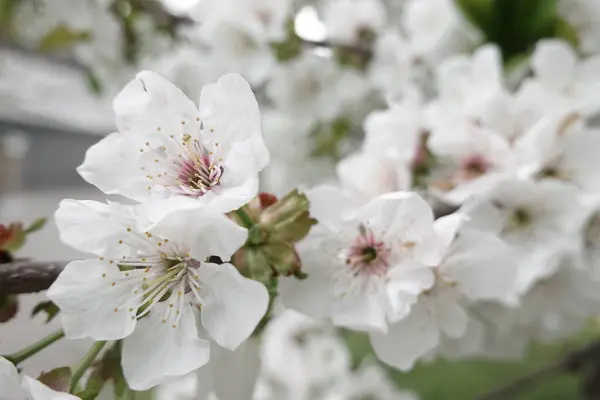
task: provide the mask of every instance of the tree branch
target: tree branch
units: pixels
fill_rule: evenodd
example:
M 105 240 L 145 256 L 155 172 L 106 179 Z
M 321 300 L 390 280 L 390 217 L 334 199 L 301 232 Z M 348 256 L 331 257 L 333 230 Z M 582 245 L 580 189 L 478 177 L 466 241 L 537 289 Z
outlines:
M 0 294 L 19 294 L 39 292 L 48 289 L 65 267 L 68 262 L 41 262 L 29 260 L 21 260 L 17 260 L 0 265 Z
M 600 362 L 600 339 L 590 343 L 584 347 L 569 354 L 557 361 L 555 361 L 515 380 L 476 398 L 476 400 L 504 400 L 514 398 L 516 394 L 520 393 L 530 388 L 541 381 L 547 378 L 564 373 L 576 373 L 580 371 L 591 362 Z

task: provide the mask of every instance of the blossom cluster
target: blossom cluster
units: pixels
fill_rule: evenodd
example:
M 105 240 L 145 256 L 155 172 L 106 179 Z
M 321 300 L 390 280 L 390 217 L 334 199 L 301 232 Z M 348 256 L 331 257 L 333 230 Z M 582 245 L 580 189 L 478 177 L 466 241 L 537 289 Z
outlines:
M 258 173 L 269 161 L 262 140 L 258 106 L 248 83 L 238 75 L 229 74 L 204 87 L 198 107 L 173 85 L 155 73 L 142 72 L 115 97 L 114 105 L 119 131 L 106 137 L 88 150 L 85 160 L 78 170 L 82 177 L 109 194 L 118 194 L 138 202 L 132 205 L 63 199 L 55 216 L 62 241 L 78 250 L 94 254 L 95 258 L 70 262 L 46 294 L 60 308 L 64 332 L 69 339 L 90 338 L 98 341 L 123 340 L 121 365 L 129 387 L 136 390 L 148 389 L 169 379 L 189 373 L 207 364 L 213 346 L 234 350 L 251 335 L 267 311 L 269 296 L 265 285 L 243 276 L 228 260 L 247 240 L 247 230 L 224 215 L 249 202 L 258 192 Z
M 532 340 L 552 340 L 578 330 L 600 309 L 600 159 L 596 154 L 600 139 L 596 118 L 600 109 L 600 59 L 596 20 L 600 12 L 592 0 L 563 0 L 557 9 L 579 34 L 579 48 L 562 38 L 539 39 L 527 58 L 507 67 L 500 46 L 484 43 L 483 34 L 470 23 L 453 0 L 340 0 L 320 1 L 221 0 L 203 2 L 183 10 L 166 1 L 165 6 L 188 21 L 176 29 L 186 39 L 158 56 L 148 54 L 140 63 L 160 72 L 141 71 L 113 100 L 117 130 L 90 148 L 78 173 L 106 194 L 124 196 L 130 204 L 63 200 L 55 217 L 63 242 L 96 258 L 70 263 L 47 293 L 59 307 L 66 336 L 73 339 L 122 340 L 122 368 L 129 387 L 141 391 L 159 385 L 169 399 L 184 386 L 169 381 L 188 375 L 181 398 L 210 396 L 223 400 L 251 398 L 258 400 L 350 399 L 358 393 L 380 399 L 413 399 L 416 395 L 395 389 L 377 364 L 353 370 L 339 328 L 367 334 L 377 360 L 402 371 L 439 357 L 518 357 Z M 276 231 L 290 241 L 273 241 L 274 231 L 259 231 L 244 210 L 265 208 L 272 199 L 256 205 L 259 188 L 279 194 L 299 187 L 309 201 L 310 224 L 295 232 Z M 311 38 L 301 27 L 315 17 L 326 35 Z M 106 74 L 115 86 L 130 67 Z M 88 50 L 97 40 L 79 42 L 77 56 Z M 285 311 L 273 312 L 274 292 Z M 291 205 L 284 213 L 307 214 Z M 99 68 L 115 64 L 94 60 Z M 258 264 L 266 274 L 252 275 Z

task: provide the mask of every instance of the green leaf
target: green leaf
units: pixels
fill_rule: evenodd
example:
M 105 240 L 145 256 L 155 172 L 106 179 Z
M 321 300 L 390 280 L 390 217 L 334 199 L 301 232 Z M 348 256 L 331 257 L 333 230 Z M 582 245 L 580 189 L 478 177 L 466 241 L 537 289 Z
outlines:
M 303 44 L 301 39 L 297 35 L 295 32 L 295 27 L 294 20 L 292 19 L 287 22 L 286 29 L 286 35 L 285 39 L 279 42 L 274 42 L 270 44 L 270 46 L 276 58 L 279 62 L 283 62 L 288 61 L 296 57 L 301 53 Z
M 46 323 L 50 322 L 60 311 L 58 307 L 51 301 L 46 301 L 37 304 L 32 311 L 32 317 L 41 312 L 46 313 Z
M 45 225 L 47 221 L 47 219 L 43 217 L 37 219 L 30 225 L 25 229 L 25 233 L 28 234 L 35 232 L 42 229 Z
M 52 370 L 39 376 L 38 380 L 43 383 L 50 388 L 56 391 L 63 392 L 68 392 L 70 388 L 71 375 L 72 375 L 70 367 L 60 367 Z
M 61 24 L 44 36 L 39 43 L 39 50 L 46 52 L 54 52 L 66 49 L 77 43 L 88 41 L 91 37 L 90 33 L 86 31 L 76 31 L 63 24 Z

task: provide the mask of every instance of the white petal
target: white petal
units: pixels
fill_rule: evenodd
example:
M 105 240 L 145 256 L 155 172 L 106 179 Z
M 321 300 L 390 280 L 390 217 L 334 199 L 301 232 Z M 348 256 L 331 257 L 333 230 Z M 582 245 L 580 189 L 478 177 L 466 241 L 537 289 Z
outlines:
M 435 265 L 439 260 L 439 244 L 433 228 L 434 217 L 432 209 L 426 201 L 416 193 L 410 192 L 395 192 L 385 194 L 374 199 L 358 211 L 358 220 L 363 221 L 376 232 L 381 232 L 392 243 L 399 241 L 406 243 L 412 243 L 412 255 L 419 261 L 428 265 Z
M 358 219 L 366 222 L 372 227 L 391 236 L 397 235 L 403 240 L 415 242 L 419 242 L 423 236 L 427 236 L 432 232 L 434 219 L 432 210 L 428 203 L 417 194 L 412 192 L 395 192 L 385 194 L 371 201 L 359 210 Z
M 459 229 L 464 223 L 468 219 L 465 214 L 454 213 L 449 215 L 439 218 L 434 222 L 434 229 L 436 232 L 440 241 L 440 249 L 445 253 L 448 249 L 450 245 L 454 240 L 457 234 Z
M 147 186 L 148 182 L 147 174 L 140 170 L 138 160 L 140 155 L 139 148 L 152 136 L 144 134 L 136 135 L 118 132 L 109 135 L 92 146 L 87 150 L 83 164 L 76 169 L 84 180 L 96 186 L 106 194 L 120 194 L 129 196 L 135 199 L 144 198 L 148 196 Z
M 166 314 L 169 309 L 166 302 L 156 304 L 148 315 L 140 320 L 133 334 L 124 340 L 122 352 L 122 364 L 124 375 L 129 386 L 136 390 L 145 390 L 176 377 L 182 376 L 194 371 L 207 363 L 210 356 L 210 347 L 209 342 L 199 337 L 196 325 L 196 320 L 191 305 L 187 304 L 182 308 L 177 322 L 172 315 L 165 319 Z
M 164 201 L 147 203 L 139 207 L 140 214 L 147 215 L 152 223 L 145 228 L 150 232 L 166 238 L 179 245 L 185 246 L 190 252 L 192 257 L 198 260 L 203 260 L 210 256 L 217 256 L 224 260 L 229 260 L 232 254 L 244 244 L 247 238 L 247 230 L 223 215 L 218 213 L 208 206 L 203 206 L 190 199 L 184 198 L 172 198 Z
M 268 163 L 269 155 L 262 139 L 262 135 L 260 115 L 258 104 L 249 84 L 239 74 L 225 74 L 214 84 L 205 86 L 202 90 L 200 101 L 200 108 L 201 118 L 210 138 L 218 141 L 226 151 L 232 147 L 235 142 L 247 142 L 250 146 L 253 156 L 253 162 L 248 167 L 260 172 Z
M 28 398 L 27 394 L 21 387 L 21 381 L 16 368 L 13 364 L 4 357 L 0 357 L 0 387 L 2 388 L 2 392 L 0 392 L 0 400 L 27 400 Z
M 123 277 L 116 265 L 96 260 L 86 260 L 84 261 L 74 261 L 68 264 L 47 292 L 48 298 L 57 304 L 61 311 L 60 315 L 66 335 L 71 339 L 88 337 L 98 340 L 114 340 L 123 338 L 131 334 L 136 325 L 135 310 L 129 311 L 129 308 L 136 306 L 133 292 L 136 282 L 121 283 L 113 284 Z
M 415 361 L 426 354 L 439 344 L 439 330 L 435 321 L 424 305 L 418 303 L 407 317 L 389 326 L 387 334 L 376 332 L 370 334 L 371 344 L 377 357 L 382 361 L 390 365 L 403 371 L 409 371 L 414 365 Z
M 532 57 L 531 62 L 533 68 L 537 76 L 547 85 L 558 88 L 560 91 L 571 84 L 575 76 L 575 68 L 577 60 L 576 54 L 569 44 L 563 40 L 541 40 L 537 45 Z
M 338 187 L 323 185 L 311 189 L 305 193 L 310 202 L 310 212 L 311 216 L 317 219 L 319 223 L 333 230 L 339 230 L 344 220 L 353 217 L 359 204 L 358 200 L 352 197 L 349 193 Z
M 79 397 L 77 397 L 68 393 L 54 391 L 39 381 L 27 376 L 23 377 L 23 385 L 30 394 L 32 400 L 79 400 Z M 5 394 L 3 392 L 0 396 Z M 1 389 L 4 390 L 4 387 Z
M 333 301 L 333 297 L 329 273 L 325 268 L 319 268 L 308 271 L 308 277 L 304 279 L 300 280 L 294 277 L 283 277 L 279 280 L 278 287 L 278 291 L 284 306 L 316 319 L 327 317 L 331 314 L 331 309 Z M 305 258 L 302 258 L 304 264 Z
M 466 331 L 469 318 L 463 307 L 458 303 L 458 299 L 456 291 L 447 290 L 448 294 L 442 294 L 433 299 L 438 324 L 442 332 L 448 336 L 453 338 L 457 338 L 463 335 Z
M 457 283 L 459 290 L 472 300 L 493 299 L 508 302 L 515 301 L 517 270 L 519 261 L 511 248 L 497 237 L 487 232 L 468 230 L 464 230 L 452 246 L 451 252 L 443 262 L 441 267 L 444 273 Z
M 386 316 L 389 312 L 390 306 L 385 293 L 373 292 L 364 292 L 360 293 L 350 293 L 343 297 L 336 299 L 333 305 L 332 312 L 332 320 L 335 325 L 342 326 L 361 331 L 376 331 L 385 332 L 387 328 Z
M 147 71 L 142 71 L 117 95 L 113 102 L 113 108 L 116 114 L 117 125 L 121 131 L 135 130 L 141 133 L 156 131 L 158 127 L 165 131 L 179 132 L 181 128 L 179 126 L 182 120 L 196 118 L 199 113 L 194 103 L 180 90 L 161 76 L 153 72 Z
M 223 347 L 233 350 L 249 337 L 266 313 L 269 301 L 269 297 L 266 287 L 259 282 L 243 277 L 233 265 L 226 263 L 219 265 L 204 262 L 198 270 L 199 280 L 207 289 L 206 299 L 202 305 L 201 316 L 202 325 L 214 340 Z
M 61 241 L 78 250 L 100 255 L 104 255 L 117 258 L 136 255 L 140 246 L 132 247 L 127 244 L 130 235 L 127 230 L 128 226 L 134 228 L 136 224 L 132 208 L 117 203 L 105 204 L 93 201 L 80 201 L 67 199 L 60 202 L 59 207 L 55 214 L 55 218 Z
M 401 319 L 408 315 L 412 306 L 417 300 L 420 294 L 429 289 L 435 284 L 435 277 L 432 268 L 424 268 L 422 264 L 404 262 L 392 269 L 388 274 L 387 291 L 392 309 L 388 319 L 393 322 Z

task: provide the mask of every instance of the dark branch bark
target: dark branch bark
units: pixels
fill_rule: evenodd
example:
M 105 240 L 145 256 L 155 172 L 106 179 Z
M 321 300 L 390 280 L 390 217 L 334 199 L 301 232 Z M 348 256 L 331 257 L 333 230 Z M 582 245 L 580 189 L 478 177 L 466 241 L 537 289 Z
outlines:
M 42 262 L 27 260 L 17 260 L 0 265 L 0 295 L 32 293 L 42 291 L 48 289 L 65 267 L 68 262 Z
M 538 369 L 490 392 L 477 397 L 476 400 L 503 400 L 515 398 L 516 395 L 521 393 L 544 380 L 563 373 L 577 373 L 582 371 L 587 365 L 600 362 L 600 340 L 596 340 L 588 345 L 565 356 L 561 359 Z

